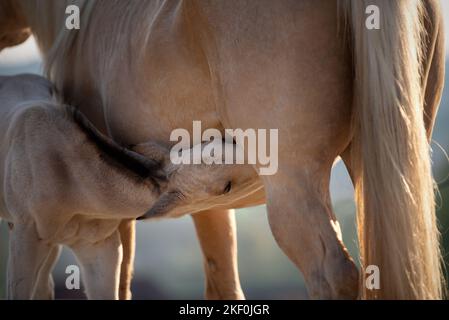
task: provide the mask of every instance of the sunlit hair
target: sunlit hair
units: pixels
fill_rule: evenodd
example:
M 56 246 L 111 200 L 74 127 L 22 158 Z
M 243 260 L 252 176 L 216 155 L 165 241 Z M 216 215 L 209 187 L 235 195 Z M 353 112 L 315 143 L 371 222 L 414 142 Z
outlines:
M 430 151 L 423 119 L 423 100 L 420 71 L 424 28 L 422 2 L 417 0 L 354 0 L 339 0 L 349 25 L 355 65 L 354 98 L 354 123 L 353 158 L 356 169 L 356 196 L 359 238 L 362 266 L 377 265 L 380 269 L 380 290 L 367 290 L 363 287 L 365 298 L 394 299 L 438 299 L 442 297 L 442 283 L 441 258 L 435 212 L 434 195 L 434 186 L 431 168 Z M 368 30 L 365 25 L 365 7 L 375 4 L 380 8 L 380 30 Z

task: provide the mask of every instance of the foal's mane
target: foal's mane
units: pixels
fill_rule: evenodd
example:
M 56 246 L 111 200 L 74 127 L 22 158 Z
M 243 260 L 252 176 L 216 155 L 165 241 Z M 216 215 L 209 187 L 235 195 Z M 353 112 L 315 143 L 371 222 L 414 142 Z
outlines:
M 124 171 L 132 174 L 139 182 L 150 181 L 155 189 L 160 191 L 160 184 L 166 180 L 166 176 L 163 171 L 162 164 L 154 159 L 149 159 L 142 155 L 120 145 L 100 132 L 77 108 L 70 106 L 66 106 L 66 110 L 69 117 L 81 130 L 92 144 L 96 147 L 102 159 L 110 165 L 117 167 L 122 172 Z

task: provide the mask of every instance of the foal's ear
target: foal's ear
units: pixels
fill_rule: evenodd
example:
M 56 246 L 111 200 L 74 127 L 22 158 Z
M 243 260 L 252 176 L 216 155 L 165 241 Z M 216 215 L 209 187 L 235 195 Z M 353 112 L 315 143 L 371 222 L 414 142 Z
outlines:
M 183 195 L 180 191 L 176 190 L 170 190 L 172 191 L 167 191 L 163 193 L 152 207 L 151 209 L 147 211 L 144 215 L 137 218 L 137 220 L 145 220 L 145 219 L 161 217 L 169 212 L 173 209 L 183 201 Z

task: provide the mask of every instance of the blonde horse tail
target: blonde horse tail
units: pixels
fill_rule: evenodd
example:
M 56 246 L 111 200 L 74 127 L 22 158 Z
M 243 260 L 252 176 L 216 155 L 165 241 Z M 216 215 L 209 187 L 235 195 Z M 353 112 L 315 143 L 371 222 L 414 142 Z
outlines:
M 423 31 L 423 8 L 420 0 L 341 0 L 347 21 L 351 29 L 354 64 L 354 116 L 353 165 L 358 173 L 355 181 L 359 240 L 362 266 L 376 265 L 379 269 L 380 288 L 367 289 L 363 282 L 363 297 L 370 299 L 440 299 L 442 295 L 442 281 L 441 258 L 434 206 L 434 186 L 431 170 L 430 151 L 423 118 L 423 103 L 420 68 Z M 375 18 L 378 12 L 379 28 L 373 23 L 373 30 L 366 19 Z

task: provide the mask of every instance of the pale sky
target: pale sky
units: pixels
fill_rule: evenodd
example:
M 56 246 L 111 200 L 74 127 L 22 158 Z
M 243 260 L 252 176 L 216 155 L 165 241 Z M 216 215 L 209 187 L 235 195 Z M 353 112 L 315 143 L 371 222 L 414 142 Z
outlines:
M 445 28 L 446 46 L 446 54 L 449 58 L 449 0 L 441 0 L 443 9 L 443 12 L 445 20 Z

